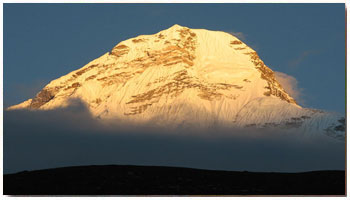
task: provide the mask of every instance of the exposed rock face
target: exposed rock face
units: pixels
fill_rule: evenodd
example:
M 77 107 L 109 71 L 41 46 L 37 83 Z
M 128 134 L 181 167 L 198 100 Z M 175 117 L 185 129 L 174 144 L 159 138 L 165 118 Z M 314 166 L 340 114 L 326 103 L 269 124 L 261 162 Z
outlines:
M 327 135 L 334 138 L 345 141 L 345 134 L 344 134 L 346 129 L 345 118 L 343 117 L 344 118 L 340 118 L 336 123 L 332 123 L 330 126 L 325 129 L 324 129 Z
M 119 45 L 113 48 L 111 52 L 109 53 L 112 55 L 117 56 L 115 57 L 120 57 L 128 53 L 129 51 L 129 47 L 125 45 L 121 44 L 122 45 Z
M 33 109 L 37 109 L 51 100 L 52 100 L 57 92 L 58 88 L 51 89 L 45 89 L 45 88 L 39 92 L 36 96 L 36 97 L 32 99 L 31 104 L 30 103 L 29 108 Z
M 261 78 L 267 81 L 268 85 L 268 86 L 264 88 L 268 89 L 268 91 L 264 92 L 264 95 L 268 96 L 272 95 L 278 97 L 282 100 L 289 102 L 287 103 L 297 104 L 295 100 L 286 93 L 286 92 L 276 79 L 273 71 L 265 65 L 256 52 L 252 52 L 247 54 L 250 55 L 252 61 L 256 67 L 261 73 Z
M 277 127 L 304 128 L 315 123 L 318 129 L 323 131 L 333 123 L 336 123 L 339 118 L 329 117 L 327 113 L 321 113 L 302 108 L 297 103 L 283 88 L 276 79 L 273 71 L 265 65 L 256 52 L 237 38 L 227 33 L 200 29 L 193 29 L 175 25 L 168 29 L 152 35 L 143 35 L 120 42 L 112 50 L 81 68 L 57 79 L 52 81 L 31 100 L 9 108 L 14 109 L 28 108 L 33 109 L 53 109 L 66 106 L 70 98 L 78 98 L 85 102 L 92 114 L 101 119 L 116 119 L 139 124 L 148 123 L 157 126 L 175 127 L 182 126 L 207 128 L 213 126 L 238 127 Z M 319 124 L 320 119 L 327 119 Z M 344 130 L 338 126 L 337 130 Z

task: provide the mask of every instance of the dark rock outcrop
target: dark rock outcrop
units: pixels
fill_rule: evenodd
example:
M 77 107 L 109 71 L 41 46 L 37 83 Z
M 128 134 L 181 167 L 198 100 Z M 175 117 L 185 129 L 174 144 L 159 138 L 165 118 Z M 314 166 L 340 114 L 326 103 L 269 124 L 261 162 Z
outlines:
M 45 88 L 41 90 L 32 101 L 29 107 L 31 109 L 36 109 L 40 108 L 40 107 L 48 102 L 54 98 L 56 93 L 57 93 L 58 89 L 59 88 L 48 89 L 50 88 Z

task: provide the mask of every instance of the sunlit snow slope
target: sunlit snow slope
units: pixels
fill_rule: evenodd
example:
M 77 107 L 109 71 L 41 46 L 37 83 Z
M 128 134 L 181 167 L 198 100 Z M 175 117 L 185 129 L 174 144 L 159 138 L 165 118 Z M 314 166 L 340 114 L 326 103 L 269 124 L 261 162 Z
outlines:
M 302 108 L 283 88 L 277 81 L 272 70 L 266 66 L 254 50 L 232 35 L 221 31 L 210 31 L 202 29 L 194 29 L 175 25 L 154 35 L 143 35 L 120 42 L 111 51 L 96 59 L 79 69 L 50 82 L 33 98 L 8 109 L 40 109 L 44 110 L 67 106 L 70 98 L 78 98 L 85 102 L 93 116 L 102 119 L 109 119 L 139 124 L 149 123 L 155 126 L 172 127 L 192 127 L 203 128 L 215 126 L 232 127 L 250 127 L 265 128 L 272 127 L 303 130 L 307 131 L 312 129 L 340 139 L 344 138 L 344 128 L 345 122 L 341 116 L 320 111 Z

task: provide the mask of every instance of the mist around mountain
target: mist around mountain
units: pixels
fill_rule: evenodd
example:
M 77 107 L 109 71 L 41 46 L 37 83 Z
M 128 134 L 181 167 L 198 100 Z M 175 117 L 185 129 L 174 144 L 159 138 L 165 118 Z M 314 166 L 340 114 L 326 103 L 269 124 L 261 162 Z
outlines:
M 170 166 L 188 167 L 205 169 L 265 172 L 299 172 L 319 170 L 345 170 L 345 146 L 344 142 L 320 135 L 312 137 L 303 137 L 301 133 L 293 131 L 268 129 L 257 129 L 253 127 L 249 129 L 234 129 L 214 128 L 202 130 L 189 130 L 185 128 L 174 130 L 163 128 L 140 127 L 115 123 L 108 126 L 92 116 L 82 102 L 76 101 L 71 106 L 61 109 L 42 111 L 18 110 L 4 112 L 4 173 L 13 173 L 25 170 L 32 170 L 81 165 L 93 165 L 120 164 Z

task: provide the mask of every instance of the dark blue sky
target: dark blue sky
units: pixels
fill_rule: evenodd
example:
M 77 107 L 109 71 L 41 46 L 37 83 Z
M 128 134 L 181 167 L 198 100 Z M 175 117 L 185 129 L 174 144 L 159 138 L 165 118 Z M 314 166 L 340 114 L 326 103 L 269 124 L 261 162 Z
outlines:
M 152 34 L 176 24 L 193 28 L 200 28 L 238 33 L 246 43 L 256 50 L 266 65 L 276 71 L 283 72 L 296 78 L 302 93 L 303 106 L 334 111 L 345 113 L 345 4 L 339 4 L 4 4 L 4 105 L 7 106 L 18 103 L 32 97 L 50 81 L 79 68 L 108 51 L 120 41 L 142 34 Z

